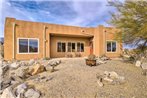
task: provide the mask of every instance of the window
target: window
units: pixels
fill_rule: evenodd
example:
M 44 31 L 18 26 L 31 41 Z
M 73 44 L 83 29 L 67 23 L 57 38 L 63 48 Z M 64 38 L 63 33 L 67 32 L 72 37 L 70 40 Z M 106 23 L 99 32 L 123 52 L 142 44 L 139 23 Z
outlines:
M 72 52 L 75 52 L 75 43 L 72 43 Z
M 38 39 L 34 39 L 28 38 L 30 39 L 25 38 L 27 39 L 20 39 L 18 40 L 19 46 L 18 44 L 19 48 L 19 53 L 38 53 L 38 48 L 39 50 L 38 45 Z
M 29 52 L 33 53 L 38 52 L 38 40 L 30 39 L 29 42 Z
M 116 52 L 116 42 L 112 41 L 107 41 L 107 52 Z
M 19 39 L 19 53 L 28 53 L 28 39 Z
M 71 48 L 71 42 L 68 42 L 68 52 L 72 52 L 71 51 L 72 46 Z
M 57 45 L 57 52 L 65 52 L 66 50 L 66 43 L 58 42 Z
M 84 52 L 84 44 L 79 42 L 77 44 L 77 52 Z

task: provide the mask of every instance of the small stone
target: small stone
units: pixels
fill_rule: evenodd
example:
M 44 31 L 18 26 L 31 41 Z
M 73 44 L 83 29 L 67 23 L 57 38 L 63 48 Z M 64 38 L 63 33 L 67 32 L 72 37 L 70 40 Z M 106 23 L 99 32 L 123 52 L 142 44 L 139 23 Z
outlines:
M 26 98 L 39 98 L 40 97 L 40 93 L 39 92 L 34 90 L 35 89 L 29 89 L 24 93 L 26 94 L 24 94 Z
M 111 78 L 118 78 L 119 76 L 116 72 L 112 71 L 113 72 L 109 72 Z
M 145 62 L 144 61 L 141 65 L 141 68 L 145 70 L 146 68 L 147 70 L 147 63 Z
M 98 80 L 97 82 L 100 87 L 103 87 L 105 85 L 100 81 Z
M 137 60 L 135 66 L 140 67 L 141 65 L 141 61 Z
M 106 81 L 108 82 L 112 82 L 114 81 L 110 78 L 106 77 L 102 79 Z

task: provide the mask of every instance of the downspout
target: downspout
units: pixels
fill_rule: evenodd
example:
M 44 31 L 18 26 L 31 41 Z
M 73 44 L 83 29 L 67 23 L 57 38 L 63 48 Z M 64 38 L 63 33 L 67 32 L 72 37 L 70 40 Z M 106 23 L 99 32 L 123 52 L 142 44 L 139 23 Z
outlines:
M 15 59 L 15 27 L 16 25 L 14 21 L 13 26 L 13 50 L 12 54 L 13 52 L 12 59 Z
M 46 56 L 46 44 L 45 46 L 46 42 L 45 44 L 46 40 L 46 26 L 44 24 L 43 36 L 43 58 L 47 57 Z

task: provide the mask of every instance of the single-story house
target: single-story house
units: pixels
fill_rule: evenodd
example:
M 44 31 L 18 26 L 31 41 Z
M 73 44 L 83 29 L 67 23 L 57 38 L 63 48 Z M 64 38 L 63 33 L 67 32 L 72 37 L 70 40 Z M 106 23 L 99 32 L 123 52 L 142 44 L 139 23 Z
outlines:
M 44 23 L 38 22 L 32 22 L 28 21 L 18 20 L 14 18 L 6 18 L 5 24 L 4 35 L 4 59 L 6 60 L 10 60 L 14 59 L 19 60 L 26 60 L 36 58 L 52 58 L 65 57 L 65 55 L 70 54 L 74 55 L 74 54 L 78 53 L 83 57 L 87 56 L 90 54 L 95 54 L 96 56 L 100 56 L 105 55 L 112 58 L 115 57 L 119 57 L 122 52 L 122 43 L 119 42 L 115 40 L 115 33 L 119 30 L 113 27 L 105 27 L 101 25 L 100 25 L 96 27 L 84 27 L 70 26 L 55 24 Z

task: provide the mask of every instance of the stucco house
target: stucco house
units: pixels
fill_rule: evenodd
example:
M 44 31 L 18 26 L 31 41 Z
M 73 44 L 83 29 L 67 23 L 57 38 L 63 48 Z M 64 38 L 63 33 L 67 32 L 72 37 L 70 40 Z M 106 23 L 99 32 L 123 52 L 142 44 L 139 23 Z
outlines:
M 54 24 L 36 22 L 32 22 L 28 21 L 18 20 L 14 18 L 6 18 L 5 24 L 4 35 L 4 59 L 7 60 L 17 59 L 18 60 L 26 60 L 36 58 L 45 58 L 47 57 L 52 58 L 65 57 L 66 54 L 70 53 L 74 55 L 75 53 L 79 53 L 83 57 L 87 56 L 92 53 L 96 55 L 96 56 L 100 56 L 105 55 L 109 57 L 119 57 L 122 52 L 122 43 L 117 42 L 114 38 L 114 34 L 116 33 L 117 29 L 112 27 L 105 27 L 101 25 L 100 25 L 96 27 L 82 27 L 70 26 Z

